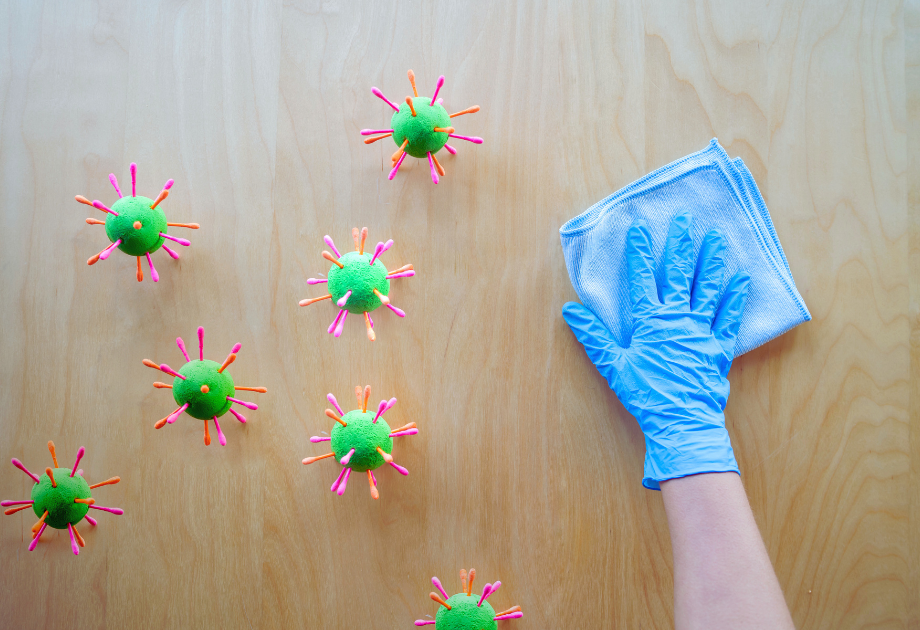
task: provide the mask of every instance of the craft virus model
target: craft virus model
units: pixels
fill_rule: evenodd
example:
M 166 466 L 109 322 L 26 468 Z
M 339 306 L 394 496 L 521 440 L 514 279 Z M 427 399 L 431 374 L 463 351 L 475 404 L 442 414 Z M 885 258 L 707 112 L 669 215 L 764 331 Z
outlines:
M 438 94 L 445 81 L 444 76 L 439 76 L 433 97 L 420 97 L 417 90 L 413 71 L 409 69 L 408 74 L 414 96 L 407 96 L 404 102 L 398 106 L 387 98 L 378 88 L 372 87 L 372 93 L 390 106 L 395 111 L 391 120 L 391 129 L 363 129 L 361 135 L 383 134 L 366 139 L 364 143 L 369 144 L 386 137 L 391 137 L 399 148 L 391 159 L 393 167 L 387 179 L 393 180 L 407 154 L 420 159 L 427 157 L 433 182 L 437 184 L 440 176 L 444 176 L 445 172 L 435 155 L 443 146 L 450 154 L 456 154 L 456 150 L 447 143 L 449 138 L 461 139 L 477 144 L 482 144 L 482 138 L 456 135 L 451 124 L 451 119 L 465 114 L 479 112 L 479 106 L 473 106 L 453 114 L 448 114 L 438 98 Z
M 203 352 L 204 329 L 200 326 L 197 330 L 199 345 L 199 360 L 190 359 L 181 336 L 175 340 L 186 361 L 178 372 L 165 364 L 158 365 L 147 359 L 143 360 L 144 365 L 161 371 L 174 377 L 172 385 L 155 381 L 154 388 L 172 388 L 175 402 L 180 406 L 166 417 L 155 423 L 156 429 L 172 423 L 184 412 L 197 419 L 204 421 L 204 444 L 210 446 L 209 420 L 213 420 L 221 446 L 227 443 L 217 419 L 229 411 L 241 423 L 246 423 L 246 418 L 230 406 L 235 403 L 252 410 L 259 409 L 256 404 L 236 399 L 233 395 L 238 390 L 266 393 L 266 387 L 247 387 L 235 386 L 232 377 L 224 370 L 235 361 L 242 344 L 237 343 L 222 364 L 204 359 Z
M 101 486 L 118 483 L 121 479 L 117 476 L 89 486 L 83 476 L 83 471 L 77 468 L 85 452 L 84 448 L 80 447 L 72 469 L 59 468 L 53 442 L 49 441 L 48 446 L 55 468 L 46 468 L 44 474 L 39 477 L 31 472 L 16 458 L 12 458 L 12 464 L 27 474 L 35 483 L 31 492 L 31 500 L 23 501 L 1 501 L 0 506 L 18 506 L 6 510 L 5 514 L 9 515 L 24 509 L 31 507 L 39 519 L 32 528 L 33 538 L 28 548 L 30 552 L 34 550 L 42 534 L 48 526 L 57 529 L 68 529 L 71 545 L 74 554 L 79 555 L 79 547 L 85 547 L 85 541 L 75 527 L 83 518 L 95 527 L 98 522 L 87 514 L 90 508 L 119 515 L 124 513 L 122 509 L 97 506 L 91 495 L 91 490 Z
M 93 265 L 99 260 L 105 260 L 116 247 L 125 253 L 137 258 L 137 281 L 143 281 L 141 257 L 146 256 L 153 281 L 157 282 L 159 277 L 151 258 L 151 254 L 161 247 L 174 259 L 179 259 L 179 254 L 164 244 L 167 239 L 185 246 L 191 245 L 188 240 L 169 235 L 167 227 L 180 227 L 198 229 L 199 224 L 168 223 L 162 210 L 158 206 L 168 196 L 174 180 L 169 179 L 155 200 L 136 195 L 136 163 L 131 163 L 130 168 L 132 187 L 132 193 L 130 197 L 123 196 L 115 175 L 110 173 L 109 178 L 119 197 L 110 209 L 98 200 L 90 201 L 79 194 L 74 198 L 78 201 L 107 213 L 105 222 L 88 217 L 85 222 L 91 225 L 104 225 L 107 236 L 112 244 L 87 261 L 88 265 Z
M 328 283 L 329 293 L 321 297 L 301 300 L 299 306 L 304 306 L 330 298 L 340 310 L 327 332 L 337 337 L 341 336 L 348 313 L 359 313 L 364 315 L 368 338 L 373 342 L 376 338 L 373 321 L 369 313 L 383 305 L 400 317 L 405 317 L 405 312 L 391 304 L 388 296 L 391 279 L 411 277 L 415 275 L 413 264 L 408 264 L 389 272 L 379 258 L 393 245 L 393 241 L 378 242 L 372 255 L 364 251 L 368 231 L 366 227 L 359 232 L 357 228 L 352 229 L 356 252 L 349 252 L 342 256 L 330 236 L 326 235 L 323 239 L 335 254 L 323 250 L 322 256 L 334 264 L 326 279 L 308 278 L 309 285 Z
M 470 569 L 469 574 L 463 569 L 460 574 L 463 591 L 449 598 L 438 577 L 432 577 L 432 582 L 440 594 L 431 591 L 430 598 L 441 605 L 433 620 L 415 620 L 415 626 L 435 625 L 435 629 L 448 630 L 496 630 L 498 621 L 523 617 L 520 606 L 516 606 L 497 614 L 486 600 L 500 588 L 501 582 L 497 581 L 493 584 L 486 583 L 480 596 L 472 595 L 473 582 L 475 577 L 475 569 Z
M 326 408 L 325 414 L 336 422 L 329 437 L 314 436 L 309 440 L 314 443 L 331 442 L 332 452 L 316 457 L 309 457 L 302 460 L 305 465 L 324 459 L 333 457 L 344 467 L 330 489 L 340 496 L 344 493 L 352 471 L 367 473 L 371 496 L 375 499 L 379 498 L 376 479 L 372 471 L 387 463 L 403 475 L 409 475 L 408 470 L 394 462 L 392 455 L 393 438 L 418 434 L 417 424 L 413 422 L 394 430 L 390 428 L 382 416 L 397 403 L 396 398 L 380 401 L 376 413 L 368 412 L 368 404 L 372 388 L 368 385 L 363 390 L 357 385 L 355 392 L 360 408 L 347 413 L 343 412 L 332 392 L 326 397 L 338 413 Z

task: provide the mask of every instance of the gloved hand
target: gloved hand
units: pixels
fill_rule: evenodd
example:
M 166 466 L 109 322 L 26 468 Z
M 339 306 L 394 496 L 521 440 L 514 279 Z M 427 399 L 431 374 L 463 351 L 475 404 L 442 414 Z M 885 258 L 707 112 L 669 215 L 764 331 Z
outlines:
M 643 486 L 658 490 L 660 481 L 706 472 L 738 471 L 723 415 L 730 388 L 727 377 L 751 277 L 741 270 L 730 279 L 720 302 L 718 298 L 724 275 L 724 240 L 715 229 L 704 237 L 696 266 L 689 228 L 692 220 L 688 212 L 673 218 L 665 247 L 664 284 L 658 289 L 648 227 L 639 221 L 628 231 L 626 252 L 634 326 L 629 348 L 620 347 L 604 324 L 589 309 L 577 303 L 564 304 L 563 316 L 591 359 L 628 411 L 636 417 L 647 441 Z

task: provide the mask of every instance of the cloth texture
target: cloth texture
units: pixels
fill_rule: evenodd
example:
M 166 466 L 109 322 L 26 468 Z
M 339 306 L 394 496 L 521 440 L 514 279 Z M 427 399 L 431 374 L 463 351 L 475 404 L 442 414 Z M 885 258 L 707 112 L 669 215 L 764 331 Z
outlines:
M 627 232 L 636 220 L 644 220 L 649 227 L 653 256 L 661 261 L 671 221 L 681 210 L 692 213 L 692 235 L 694 251 L 698 251 L 706 233 L 715 228 L 726 239 L 724 284 L 739 270 L 744 270 L 752 277 L 735 347 L 735 357 L 744 354 L 812 318 L 797 289 L 765 203 L 750 172 L 740 158 L 731 160 L 715 138 L 706 148 L 658 169 L 599 202 L 563 225 L 560 231 L 564 256 L 571 281 L 581 302 L 602 320 L 620 346 L 629 347 L 634 324 L 632 313 L 625 252 Z M 658 286 L 664 286 L 663 268 L 658 267 Z

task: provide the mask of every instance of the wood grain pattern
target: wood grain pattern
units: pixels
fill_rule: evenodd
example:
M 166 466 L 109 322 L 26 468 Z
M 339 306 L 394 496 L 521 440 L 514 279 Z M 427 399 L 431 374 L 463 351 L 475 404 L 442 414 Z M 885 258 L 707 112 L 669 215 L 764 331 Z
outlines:
M 101 503 L 126 508 L 124 517 L 103 515 L 76 559 L 64 533 L 47 533 L 35 553 L 26 551 L 31 513 L 0 518 L 0 608 L 7 623 L 20 627 L 122 628 L 407 628 L 436 609 L 427 596 L 433 574 L 456 590 L 458 569 L 476 566 L 479 584 L 502 580 L 495 606 L 522 605 L 526 616 L 505 628 L 667 628 L 673 624 L 670 549 L 660 495 L 641 488 L 642 434 L 577 346 L 559 312 L 574 297 L 559 247 L 558 226 L 591 204 L 654 168 L 703 146 L 713 135 L 749 165 L 765 197 L 813 321 L 736 361 L 727 418 L 749 496 L 798 628 L 920 628 L 920 287 L 920 59 L 918 2 L 731 2 L 393 2 L 285 1 L 12 2 L 0 3 L 0 231 L 6 236 L 0 252 L 0 459 L 20 458 L 33 469 L 51 464 L 44 443 L 54 439 L 65 462 L 84 444 L 89 479 L 121 475 L 122 483 L 97 490 Z M 380 313 L 373 346 L 354 320 L 338 341 L 324 333 L 335 312 L 325 304 L 298 309 L 298 299 L 322 294 L 305 279 L 326 271 L 322 235 L 347 244 L 352 226 L 369 226 L 371 241 L 395 239 L 386 263 L 413 263 L 420 274 L 392 291 L 407 320 Z M 332 427 L 323 413 L 327 391 L 347 402 L 356 383 L 399 399 L 391 420 L 418 423 L 421 434 L 398 443 L 396 454 L 411 475 L 381 470 L 377 503 L 359 478 L 340 499 L 328 492 L 336 467 L 299 461 L 325 451 L 308 438 Z M 177 181 L 165 206 L 170 220 L 200 222 L 179 262 L 158 256 L 159 284 L 135 282 L 133 260 L 119 254 L 89 269 L 84 261 L 106 244 L 100 228 L 86 225 L 73 194 L 112 200 L 108 172 L 125 181 L 131 160 L 139 164 L 139 193 L 153 196 L 168 177 Z M 191 341 L 198 324 L 206 328 L 207 356 L 220 360 L 237 340 L 244 345 L 232 371 L 237 383 L 269 387 L 247 425 L 224 421 L 228 446 L 203 446 L 200 424 L 185 418 L 156 432 L 152 424 L 173 409 L 141 359 L 178 364 L 177 335 Z M 402 99 L 410 66 L 429 95 L 439 73 L 448 79 L 441 93 L 449 110 L 480 104 L 482 112 L 458 120 L 457 130 L 487 140 L 442 160 L 448 175 L 433 187 L 425 163 L 407 160 L 394 182 L 386 181 L 392 144 L 363 145 L 358 131 L 390 120 L 369 86 Z M 27 477 L 3 463 L 0 495 L 20 499 L 30 491 Z

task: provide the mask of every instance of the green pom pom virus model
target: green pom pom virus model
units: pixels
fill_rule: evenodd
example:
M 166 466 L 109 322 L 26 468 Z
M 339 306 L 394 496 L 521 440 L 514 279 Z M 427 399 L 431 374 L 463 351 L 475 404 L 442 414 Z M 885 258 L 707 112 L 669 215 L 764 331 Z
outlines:
M 497 581 L 493 584 L 486 583 L 480 596 L 472 595 L 473 582 L 475 577 L 475 569 L 470 569 L 469 574 L 463 569 L 460 573 L 462 591 L 449 598 L 438 577 L 432 577 L 432 583 L 440 593 L 431 592 L 429 597 L 441 605 L 434 619 L 415 621 L 415 626 L 434 625 L 436 630 L 496 630 L 498 621 L 524 617 L 520 605 L 496 614 L 493 608 L 486 600 L 500 588 L 501 582 Z
M 203 353 L 204 329 L 200 326 L 197 330 L 199 345 L 199 360 L 191 360 L 181 337 L 175 340 L 186 361 L 178 372 L 165 364 L 158 365 L 147 359 L 143 360 L 144 365 L 161 371 L 174 377 L 172 385 L 155 381 L 154 388 L 171 388 L 175 402 L 180 406 L 166 417 L 155 423 L 154 428 L 159 429 L 168 423 L 172 424 L 184 412 L 197 419 L 204 421 L 204 443 L 209 446 L 211 441 L 209 432 L 208 421 L 213 420 L 221 446 L 227 443 L 217 419 L 229 411 L 240 423 L 246 423 L 246 418 L 230 406 L 235 403 L 251 410 L 258 410 L 258 405 L 232 397 L 236 390 L 266 393 L 266 387 L 248 387 L 236 386 L 226 368 L 236 360 L 241 344 L 235 344 L 222 364 L 204 359 Z
M 302 463 L 306 465 L 327 458 L 334 458 L 344 467 L 330 489 L 341 497 L 344 493 L 352 471 L 367 473 L 371 496 L 375 499 L 379 498 L 376 479 L 372 471 L 387 463 L 403 475 L 409 475 L 408 470 L 394 462 L 392 456 L 393 438 L 418 434 L 417 424 L 413 422 L 392 431 L 382 416 L 397 403 L 396 398 L 380 401 L 376 413 L 368 412 L 368 402 L 372 391 L 369 385 L 362 390 L 359 385 L 354 390 L 360 408 L 346 413 L 342 410 L 333 394 L 329 392 L 327 399 L 339 413 L 327 408 L 325 414 L 336 422 L 329 437 L 314 436 L 309 439 L 312 443 L 331 442 L 332 452 L 320 456 L 304 458 Z
M 75 196 L 76 201 L 99 209 L 107 214 L 105 222 L 87 217 L 86 223 L 92 225 L 103 225 L 111 244 L 98 254 L 88 259 L 87 264 L 92 265 L 101 260 L 105 260 L 116 247 L 125 253 L 137 257 L 137 271 L 136 276 L 139 283 L 143 280 L 141 257 L 146 256 L 153 281 L 157 282 L 159 278 L 150 255 L 161 248 L 174 259 L 179 259 L 179 254 L 164 244 L 166 239 L 171 240 L 184 246 L 191 245 L 188 240 L 172 236 L 167 233 L 169 227 L 199 228 L 199 224 L 168 223 L 162 210 L 158 206 L 168 196 L 174 180 L 169 179 L 155 200 L 136 195 L 136 177 L 137 167 L 135 163 L 131 163 L 130 168 L 132 187 L 132 195 L 128 197 L 123 196 L 114 173 L 108 176 L 119 197 L 110 209 L 98 200 L 91 201 L 80 195 Z
M 393 245 L 393 241 L 378 242 L 372 255 L 364 251 L 368 231 L 366 227 L 359 232 L 357 228 L 353 228 L 355 251 L 342 255 L 329 235 L 324 236 L 324 241 L 335 254 L 323 250 L 322 256 L 334 264 L 326 279 L 308 278 L 309 285 L 328 283 L 329 293 L 321 297 L 301 300 L 299 306 L 306 306 L 330 298 L 340 310 L 327 332 L 338 338 L 343 332 L 345 321 L 349 313 L 363 313 L 368 337 L 373 342 L 376 338 L 373 321 L 369 313 L 383 305 L 400 317 L 405 317 L 405 312 L 391 304 L 389 297 L 390 280 L 415 276 L 413 265 L 408 264 L 389 272 L 379 258 Z
M 16 458 L 12 458 L 12 464 L 28 475 L 35 483 L 31 492 L 31 500 L 23 501 L 1 501 L 0 506 L 17 506 L 4 511 L 8 515 L 31 507 L 39 519 L 32 528 L 33 538 L 28 548 L 30 552 L 34 550 L 45 529 L 49 526 L 55 529 L 68 529 L 73 554 L 79 555 L 79 548 L 85 546 L 85 541 L 75 527 L 83 518 L 93 526 L 97 526 L 97 521 L 87 514 L 90 508 L 119 515 L 125 513 L 119 508 L 97 506 L 91 495 L 91 490 L 101 486 L 118 483 L 121 479 L 117 476 L 90 486 L 84 478 L 82 470 L 78 470 L 78 465 L 85 452 L 83 447 L 79 448 L 75 463 L 71 469 L 59 468 L 53 442 L 49 441 L 48 446 L 55 468 L 46 468 L 45 473 L 39 477 L 32 473 Z
M 482 138 L 456 135 L 451 124 L 451 119 L 465 114 L 479 112 L 479 106 L 473 106 L 453 114 L 448 114 L 438 98 L 438 94 L 445 81 L 444 76 L 439 76 L 433 97 L 419 97 L 413 71 L 409 69 L 408 74 L 414 96 L 407 96 L 404 103 L 398 106 L 387 98 L 378 88 L 372 87 L 372 93 L 390 106 L 395 112 L 391 119 L 391 129 L 363 129 L 361 135 L 383 134 L 366 139 L 364 143 L 369 144 L 390 136 L 399 148 L 391 159 L 393 167 L 388 177 L 389 181 L 393 179 L 408 154 L 420 159 L 427 157 L 433 182 L 439 184 L 439 176 L 444 176 L 445 172 L 435 155 L 442 148 L 446 148 L 449 153 L 456 154 L 456 150 L 447 143 L 449 138 L 461 139 L 477 144 L 482 144 Z

